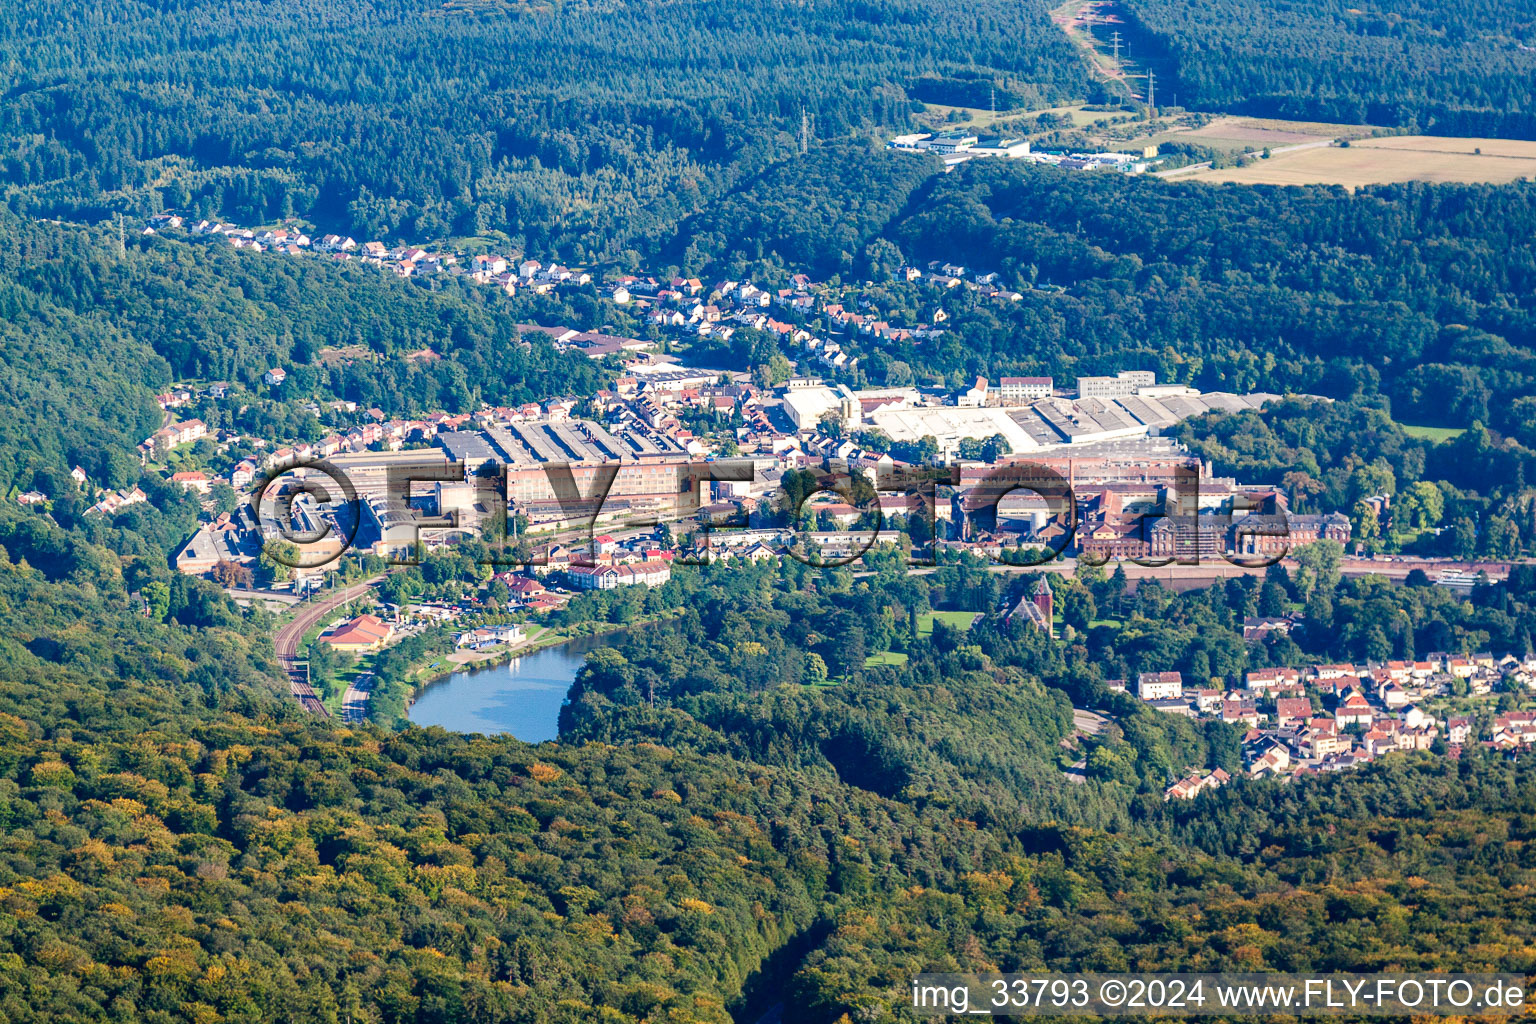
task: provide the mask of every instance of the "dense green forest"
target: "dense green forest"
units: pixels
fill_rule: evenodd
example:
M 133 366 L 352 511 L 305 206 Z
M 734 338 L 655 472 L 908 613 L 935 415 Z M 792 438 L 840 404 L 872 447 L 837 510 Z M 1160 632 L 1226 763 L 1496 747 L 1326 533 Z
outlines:
M 779 279 L 802 268 L 830 278 L 894 322 L 925 322 L 942 302 L 952 331 L 933 343 L 852 341 L 872 381 L 1145 369 L 1202 386 L 1328 395 L 1184 425 L 1179 436 L 1225 473 L 1285 477 L 1301 503 L 1330 508 L 1390 490 L 1471 554 L 1536 535 L 1526 483 L 1536 442 L 1531 188 L 1218 189 L 978 164 L 936 177 L 932 163 L 846 137 L 909 124 L 915 101 L 1040 105 L 1087 92 L 1086 73 L 1039 3 L 585 3 L 111 3 L 13 6 L 0 31 L 9 82 L 0 127 L 1 484 L 48 493 L 50 512 L 0 509 L 0 1016 L 13 1021 L 754 1023 L 775 1005 L 796 1024 L 899 1022 L 909 975 L 938 969 L 1535 970 L 1531 869 L 1536 793 L 1531 767 L 1470 746 L 1459 761 L 1422 753 L 1284 787 L 1242 780 L 1190 803 L 1164 804 L 1162 787 L 1190 767 L 1239 767 L 1237 730 L 1155 713 L 1105 685 L 1149 669 L 1226 683 L 1253 667 L 1483 649 L 1529 651 L 1536 622 L 1536 572 L 1455 596 L 1443 588 L 1341 579 L 1328 556 L 1182 595 L 1097 572 L 1055 579 L 1059 640 L 994 615 L 1018 587 L 966 557 L 909 578 L 890 549 L 843 570 L 771 564 L 683 567 L 665 588 L 580 596 L 564 614 L 585 622 L 646 623 L 591 656 L 551 744 L 307 718 L 287 696 L 270 642 L 273 620 L 166 564 L 199 517 L 197 500 L 141 470 L 131 449 L 162 421 L 152 395 L 177 378 L 227 379 L 248 390 L 186 411 L 269 437 L 315 436 L 336 426 L 328 399 L 400 413 L 593 392 L 614 370 L 517 335 L 519 321 L 640 329 L 593 290 L 512 302 L 455 282 L 422 285 L 354 267 L 106 229 L 103 218 L 172 208 L 252 222 L 297 215 L 329 229 L 421 240 L 474 232 L 545 257 Z M 1006 305 L 899 280 L 901 263 L 932 258 L 997 270 L 1023 297 Z M 1508 111 L 1525 96 L 1494 63 L 1424 101 Z M 112 519 L 89 515 L 66 470 L 79 462 L 97 483 L 144 486 L 149 500 Z M 1411 14 L 1408 53 L 1425 22 L 1471 46 L 1480 8 Z M 1241 618 L 1303 609 L 1308 623 L 1289 636 L 1244 643 Z M 969 630 L 917 622 L 934 609 L 982 614 Z M 1093 737 L 1074 731 L 1074 705 L 1114 719 Z M 1437 444 L 1402 423 L 1469 428 Z M 291 369 L 282 395 L 259 384 L 272 365 Z M 424 586 L 451 574 L 450 555 L 421 568 Z
M 914 644 L 909 624 L 918 608 L 965 603 L 986 569 L 955 564 L 928 578 L 764 566 L 708 566 L 684 615 L 592 657 L 557 744 L 316 722 L 277 692 L 264 621 L 239 614 L 216 589 L 22 516 L 0 523 L 0 649 L 0 958 L 0 1007 L 10 1020 L 453 1021 L 749 1022 L 777 1003 L 797 1022 L 898 1021 L 908 975 L 922 969 L 1533 969 L 1528 898 L 1533 781 L 1528 767 L 1469 751 L 1460 763 L 1423 754 L 1285 788 L 1240 782 L 1186 807 L 1161 802 L 1167 772 L 1232 757 L 1232 730 L 1162 716 L 1102 692 L 1103 642 L 1131 662 L 1227 673 L 1244 663 L 1217 660 L 1237 615 L 1305 586 L 1338 602 L 1380 602 L 1387 623 L 1404 613 L 1456 629 L 1495 615 L 1529 621 L 1530 580 L 1483 589 L 1473 616 L 1437 588 L 1374 588 L 1320 576 L 1176 596 L 1146 587 L 1111 643 L 1090 632 L 1051 645 L 1027 627 L 948 629 Z M 1078 787 L 1059 777 L 1057 741 L 1070 733 L 1068 690 L 1082 684 L 1120 719 L 1090 746 L 1091 781 Z M 1121 585 L 1113 577 L 1057 582 L 1072 622 Z M 846 651 L 902 646 L 907 664 L 861 670 Z M 817 682 L 829 667 L 849 674 L 833 687 Z M 1345 642 L 1318 637 L 1318 651 L 1345 652 Z
M 924 155 L 891 155 L 872 143 L 830 145 L 807 154 L 791 156 L 751 180 L 745 181 L 697 216 L 688 220 L 664 254 L 685 268 L 752 266 L 772 257 L 782 266 L 804 269 L 822 278 L 834 275 L 859 278 L 893 272 L 898 266 L 881 267 L 878 256 L 867 251 L 867 244 L 895 217 L 915 190 L 941 169 L 937 157 Z
M 1419 0 L 1378 7 L 1337 0 L 1195 3 L 1188 0 L 1127 0 L 1122 5 L 1134 51 L 1158 70 L 1158 97 L 1177 95 L 1180 103 L 1191 108 L 1233 111 L 1264 116 L 1383 125 L 1445 135 L 1535 138 L 1536 22 L 1529 5 L 1516 0 L 1482 0 L 1453 4 Z
M 1010 283 L 1064 285 L 1067 294 L 1027 293 L 1019 303 L 980 305 L 950 323 L 955 342 L 894 355 L 950 373 L 957 365 L 1000 373 L 1040 369 L 1060 377 L 1144 365 L 1164 378 L 1231 390 L 1312 391 L 1339 397 L 1379 389 L 1390 395 L 1408 422 L 1508 425 L 1508 404 L 1488 401 L 1494 389 L 1511 398 L 1533 388 L 1530 350 L 1536 341 L 1531 298 L 1536 280 L 1536 188 L 1525 182 L 1505 187 L 1402 185 L 1348 191 L 1337 187 L 1220 187 L 1023 167 L 1000 161 L 977 161 L 925 185 L 884 233 L 912 257 L 940 257 L 1001 272 Z
M 935 100 L 998 86 L 1009 101 L 1032 107 L 1084 95 L 1088 78 L 1074 51 L 1048 19 L 1044 1 L 981 0 L 958 7 L 929 0 L 746 3 L 450 4 L 395 0 L 356 4 L 114 0 L 84 7 L 15 2 L 0 27 L 0 62 L 13 69 L 0 136 L 0 175 L 14 209 L 91 221 L 120 208 L 145 213 L 166 206 L 253 223 L 299 214 L 329 229 L 415 241 L 497 231 L 539 255 L 577 261 L 652 249 L 721 192 L 799 147 L 803 114 L 812 138 L 837 139 L 872 127 L 907 125 L 916 92 Z

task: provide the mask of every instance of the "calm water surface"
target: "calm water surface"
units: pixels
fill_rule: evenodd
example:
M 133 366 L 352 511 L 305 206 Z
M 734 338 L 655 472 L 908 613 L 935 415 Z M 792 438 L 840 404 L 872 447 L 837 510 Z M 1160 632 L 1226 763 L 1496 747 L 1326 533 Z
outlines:
M 613 637 L 584 637 L 491 667 L 474 671 L 459 671 L 422 689 L 407 714 L 411 722 L 424 726 L 438 725 L 453 731 L 480 733 L 507 733 L 530 743 L 558 738 L 558 715 L 572 682 L 589 652 L 613 641 Z

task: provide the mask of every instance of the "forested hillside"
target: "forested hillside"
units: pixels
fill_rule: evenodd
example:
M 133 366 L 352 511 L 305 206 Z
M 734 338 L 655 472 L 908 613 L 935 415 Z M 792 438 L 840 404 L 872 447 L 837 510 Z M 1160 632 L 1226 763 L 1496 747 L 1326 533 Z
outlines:
M 937 82 L 994 81 L 1022 106 L 1083 95 L 1087 78 L 1074 52 L 1047 18 L 1045 1 L 980 0 L 960 6 L 920 0 L 873 5 L 852 0 L 752 0 L 748 3 L 452 4 L 391 0 L 354 4 L 112 0 L 103 4 L 64 6 L 20 0 L 0 22 L 0 62 L 13 69 L 0 139 L 0 176 L 18 209 L 93 220 L 114 209 L 151 211 L 163 205 L 253 223 L 296 214 L 331 229 L 414 241 L 500 230 L 539 254 L 577 261 L 650 248 L 727 187 L 796 149 L 803 112 L 818 139 L 836 139 L 870 126 L 907 124 L 910 87 L 927 73 Z
M 1536 138 L 1536 17 L 1522 0 L 1477 0 L 1456 4 L 1419 0 L 1376 6 L 1345 0 L 1228 0 L 1215 4 L 1190 0 L 1128 0 L 1119 7 L 1127 16 L 1137 54 L 1147 54 L 1159 69 L 1158 97 L 1176 96 L 1184 106 L 1287 118 L 1384 125 L 1446 135 Z
M 909 974 L 930 969 L 1371 970 L 1383 968 L 1533 971 L 1528 844 L 1536 789 L 1528 768 L 1469 751 L 1461 762 L 1421 755 L 1285 788 L 1239 782 L 1191 805 L 1164 805 L 1157 788 L 1167 766 L 1229 756 L 1191 723 L 1132 706 L 1094 748 L 1091 782 L 1075 787 L 1053 771 L 1054 745 L 1068 725 L 1062 679 L 1099 680 L 1101 654 L 986 627 L 909 646 L 909 668 L 876 670 L 829 688 L 794 681 L 785 661 L 843 648 L 867 624 L 872 645 L 895 640 L 903 611 L 961 595 L 963 571 L 916 586 L 900 577 L 777 577 L 773 567 L 709 567 L 697 606 L 674 628 L 595 656 L 560 745 L 309 720 L 271 687 L 259 620 L 245 620 L 209 585 L 176 582 L 162 605 L 153 584 L 166 570 L 27 522 L 1 531 L 0 597 L 12 611 L 0 632 L 0 959 L 0 1010 L 16 1022 L 100 1019 L 433 1022 L 752 1022 L 774 1004 L 796 1022 L 900 1021 Z M 1169 621 L 1204 650 L 1255 595 L 1138 597 L 1128 628 Z M 1492 588 L 1479 598 L 1528 617 L 1525 595 Z
M 1234 390 L 1317 391 L 1337 397 L 1383 389 L 1415 419 L 1461 425 L 1505 414 L 1486 400 L 1492 389 L 1523 394 L 1536 385 L 1530 362 L 1536 334 L 1531 298 L 1536 292 L 1536 186 L 1524 182 L 1505 187 L 1402 185 L 1363 189 L 1218 186 L 1024 168 L 998 161 L 979 161 L 932 182 L 885 232 L 907 253 L 999 270 L 1012 282 L 1063 285 L 1066 295 L 1031 291 L 1021 302 L 978 307 L 950 325 L 955 341 L 909 355 L 947 373 L 956 365 L 1003 374 L 1035 366 L 1059 376 L 1145 364 L 1167 378 Z
M 891 549 L 853 570 L 775 564 L 683 566 L 664 588 L 574 598 L 565 615 L 618 624 L 655 616 L 590 658 L 552 744 L 311 719 L 288 697 L 271 645 L 272 619 L 166 564 L 199 517 L 198 498 L 142 470 L 132 448 L 162 421 L 153 394 L 178 378 L 227 379 L 247 390 L 183 410 L 269 439 L 320 436 L 338 398 L 398 414 L 595 392 L 615 369 L 517 335 L 519 321 L 643 332 L 594 288 L 517 301 L 447 278 L 424 285 L 322 260 L 240 252 L 219 242 L 117 233 L 106 218 L 169 207 L 253 223 L 291 216 L 362 236 L 424 241 L 473 232 L 542 258 L 779 280 L 801 269 L 851 283 L 891 322 L 926 322 L 945 304 L 949 334 L 862 353 L 873 381 L 1144 369 L 1208 387 L 1322 392 L 1337 399 L 1187 424 L 1180 436 L 1227 472 L 1290 473 L 1300 500 L 1341 503 L 1438 473 L 1456 542 L 1536 514 L 1523 482 L 1536 465 L 1533 187 L 1241 190 L 977 164 L 937 177 L 931 160 L 876 150 L 855 134 L 909 124 L 914 100 L 1043 105 L 1090 88 L 1042 0 L 594 3 L 125 0 L 65 6 L 18 0 L 0 21 L 7 103 L 0 117 L 0 489 L 43 488 L 49 509 L 0 508 L 0 1013 L 8 1021 L 753 1024 L 776 1006 L 794 1024 L 898 1022 L 909 976 L 920 969 L 1536 970 L 1533 768 L 1470 745 L 1459 760 L 1422 753 L 1284 787 L 1241 779 L 1193 802 L 1163 803 L 1162 787 L 1189 768 L 1238 767 L 1238 730 L 1157 713 L 1106 686 L 1147 669 L 1234 680 L 1249 668 L 1469 649 L 1529 650 L 1536 625 L 1536 572 L 1470 592 L 1342 579 L 1311 566 L 1182 594 L 1093 572 L 1054 580 L 1060 638 L 996 618 L 1009 581 L 967 557 L 910 578 Z M 1425 24 L 1461 39 L 1449 86 L 1422 86 L 1426 102 L 1514 109 L 1529 84 L 1492 85 L 1525 57 L 1463 73 L 1479 6 L 1379 29 L 1411 52 Z M 900 265 L 934 258 L 998 272 L 1022 297 L 1004 304 L 906 282 Z M 93 514 L 66 472 L 78 462 L 99 485 L 143 486 L 149 498 L 111 519 Z M 1307 625 L 1245 644 L 1241 619 L 1304 607 Z M 1410 435 L 1393 416 L 1471 430 L 1440 445 Z M 1074 727 L 1074 705 L 1114 719 L 1091 737 Z M 1249 85 L 1212 86 L 1215 103 L 1249 103 Z M 1365 84 L 1344 74 L 1326 97 L 1364 96 Z M 769 335 L 741 333 L 745 349 L 779 356 Z M 291 370 L 281 393 L 259 382 L 276 365 Z M 917 625 L 936 609 L 971 625 Z M 1526 38 L 1516 15 L 1497 44 Z
M 858 291 L 879 318 L 901 327 L 927 321 L 937 306 L 947 313 L 943 336 L 885 343 L 850 335 L 877 385 L 897 362 L 920 378 L 957 384 L 978 375 L 1047 374 L 1059 379 L 1139 367 L 1207 389 L 1311 392 L 1338 398 L 1384 394 L 1405 422 L 1464 427 L 1480 421 L 1514 437 L 1527 435 L 1524 398 L 1536 394 L 1536 187 L 1526 181 L 1506 186 L 1408 184 L 1363 188 L 1210 185 L 1113 174 L 1083 174 L 998 160 L 974 160 L 947 174 L 914 179 L 922 157 L 849 147 L 832 159 L 805 159 L 725 200 L 735 231 L 726 245 L 716 219 L 698 217 L 689 240 L 686 270 L 773 281 L 808 266 L 872 282 Z M 1018 301 L 987 301 L 970 291 L 892 280 L 904 260 L 920 267 L 937 259 L 999 274 L 999 284 L 1020 291 Z M 818 261 L 802 239 L 835 222 L 839 230 Z
M 0 211 L 0 333 L 6 356 L 0 363 L 0 402 L 10 413 L 0 420 L 0 487 L 31 487 L 33 471 L 84 465 L 94 479 L 115 487 L 131 485 L 139 476 L 135 446 L 160 426 L 162 414 L 152 397 L 172 381 L 193 378 L 256 385 L 272 366 L 294 366 L 292 397 L 341 397 L 396 414 L 434 410 L 472 411 L 483 400 L 519 403 L 569 391 L 586 395 L 602 386 L 606 373 L 579 354 L 557 354 L 542 337 L 520 338 L 516 308 L 461 289 L 435 291 L 408 284 L 368 266 L 263 257 L 211 242 L 197 245 L 138 235 L 121 249 L 116 231 L 33 222 Z M 247 430 L 272 426 L 252 418 L 267 415 L 292 430 L 292 409 L 246 411 Z M 234 425 L 239 405 L 201 410 L 212 426 Z M 413 360 L 407 356 L 425 347 L 446 359 Z M 345 358 L 320 361 L 327 349 L 345 350 Z
M 686 268 L 738 269 L 755 276 L 774 274 L 775 267 L 795 267 L 822 278 L 836 275 L 853 278 L 893 273 L 899 266 L 881 264 L 878 246 L 872 253 L 867 246 L 905 206 L 912 194 L 942 168 L 936 156 L 890 154 L 871 142 L 820 147 L 813 152 L 789 157 L 751 180 L 745 181 L 683 225 L 678 237 L 664 250 L 664 256 Z

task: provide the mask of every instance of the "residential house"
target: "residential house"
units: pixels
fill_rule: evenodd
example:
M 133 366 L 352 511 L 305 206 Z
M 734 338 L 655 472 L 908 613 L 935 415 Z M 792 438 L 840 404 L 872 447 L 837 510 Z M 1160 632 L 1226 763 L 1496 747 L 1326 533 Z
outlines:
M 1261 720 L 1256 701 L 1249 699 L 1227 699 L 1223 701 L 1221 712 L 1221 718 L 1224 723 L 1231 724 L 1244 724 L 1252 728 L 1256 728 Z
M 1138 677 L 1138 696 L 1143 700 L 1177 699 L 1183 697 L 1183 683 L 1181 674 L 1175 670 L 1170 672 L 1143 672 Z
M 1305 697 L 1284 697 L 1276 699 L 1275 725 L 1281 729 L 1286 729 L 1298 724 L 1308 722 L 1312 716 L 1312 708 L 1310 700 Z
M 394 636 L 394 625 L 371 614 L 363 614 L 343 624 L 319 640 L 339 652 L 356 654 L 376 650 Z
M 1341 729 L 1353 725 L 1369 728 L 1375 716 L 1375 711 L 1361 694 L 1357 692 L 1347 696 L 1335 711 L 1335 720 Z
M 1272 634 L 1281 635 L 1289 634 L 1295 622 L 1290 617 L 1266 617 L 1250 616 L 1244 618 L 1242 630 L 1244 641 L 1253 641 L 1260 640 Z
M 1329 718 L 1313 718 L 1298 733 L 1298 743 L 1303 752 L 1314 758 L 1325 758 L 1332 755 L 1345 752 L 1349 749 L 1349 741 L 1340 735 L 1336 720 Z
M 1282 744 L 1276 743 L 1267 747 L 1264 752 L 1254 759 L 1249 768 L 1250 774 L 1257 778 L 1285 774 L 1291 763 L 1291 759 L 1288 749 Z
M 1448 743 L 1456 745 L 1464 745 L 1470 740 L 1473 721 L 1470 716 L 1457 716 L 1448 718 L 1446 722 L 1447 739 Z
M 1267 668 L 1248 672 L 1246 676 L 1246 687 L 1251 691 L 1271 695 L 1280 692 L 1300 692 L 1303 688 L 1299 671 L 1293 668 Z
M 1496 746 L 1525 746 L 1536 743 L 1536 712 L 1527 711 L 1496 715 L 1494 719 L 1492 744 Z
M 204 471 L 179 471 L 171 475 L 170 482 L 203 494 L 209 493 L 212 481 Z
M 1192 773 L 1166 789 L 1164 796 L 1165 802 L 1174 799 L 1192 799 L 1200 793 L 1218 788 L 1230 781 L 1231 776 L 1220 767 L 1205 775 Z

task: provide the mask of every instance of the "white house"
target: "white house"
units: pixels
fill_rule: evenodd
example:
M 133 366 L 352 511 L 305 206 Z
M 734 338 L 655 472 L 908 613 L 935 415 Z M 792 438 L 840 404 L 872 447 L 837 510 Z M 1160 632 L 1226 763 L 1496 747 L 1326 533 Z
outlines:
M 1178 672 L 1144 672 L 1138 676 L 1138 696 L 1143 700 L 1181 699 L 1183 695 L 1182 675 Z

